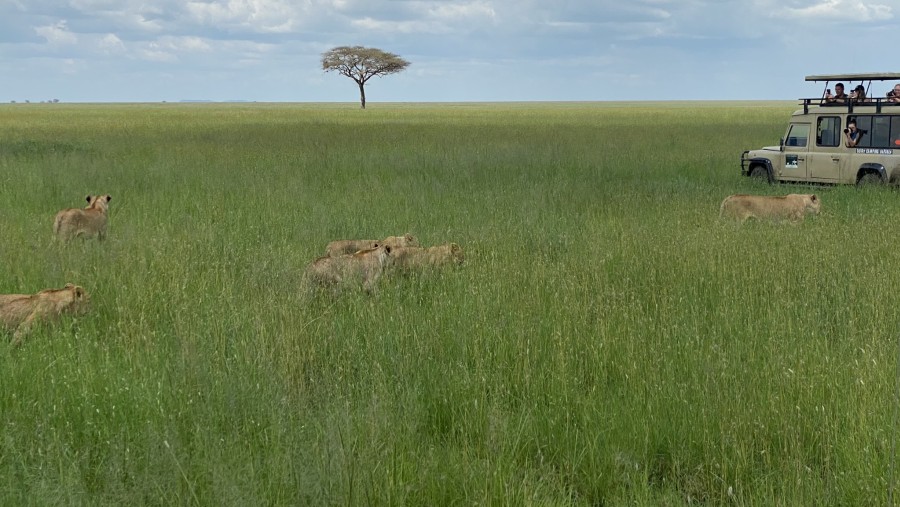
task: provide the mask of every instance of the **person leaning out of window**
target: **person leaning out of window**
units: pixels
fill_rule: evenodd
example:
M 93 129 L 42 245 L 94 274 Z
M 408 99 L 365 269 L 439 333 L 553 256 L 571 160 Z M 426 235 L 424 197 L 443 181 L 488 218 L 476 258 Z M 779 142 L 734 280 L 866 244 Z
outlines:
M 854 120 L 850 120 L 847 125 L 847 127 L 843 130 L 845 137 L 845 147 L 851 148 L 856 147 L 862 137 L 862 133 L 859 129 L 858 131 L 856 123 Z

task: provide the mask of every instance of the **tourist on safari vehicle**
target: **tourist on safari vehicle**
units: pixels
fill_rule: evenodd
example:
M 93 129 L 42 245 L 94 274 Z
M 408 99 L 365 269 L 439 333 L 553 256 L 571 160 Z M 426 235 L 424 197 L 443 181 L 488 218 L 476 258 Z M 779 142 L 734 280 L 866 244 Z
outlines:
M 873 185 L 882 184 L 900 184 L 900 108 L 891 106 L 900 105 L 900 83 L 884 97 L 868 97 L 872 81 L 900 81 L 900 72 L 806 76 L 806 81 L 825 82 L 820 96 L 800 99 L 800 108 L 793 113 L 779 144 L 743 152 L 741 159 L 741 174 L 769 182 Z M 849 97 L 844 92 L 844 83 L 853 90 Z M 834 83 L 835 94 L 831 92 L 830 83 Z
M 844 91 L 844 83 L 837 83 L 835 86 L 835 92 L 836 93 L 832 94 L 830 89 L 827 89 L 824 100 L 822 105 L 841 105 L 846 104 L 847 96 Z

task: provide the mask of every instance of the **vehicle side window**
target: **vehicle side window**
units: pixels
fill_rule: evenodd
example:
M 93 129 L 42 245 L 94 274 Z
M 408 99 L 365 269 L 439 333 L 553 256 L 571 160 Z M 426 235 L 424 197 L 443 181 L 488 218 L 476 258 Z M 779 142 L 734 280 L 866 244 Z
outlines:
M 863 116 L 857 116 L 856 119 L 857 128 L 861 133 L 860 139 L 856 145 L 856 147 L 872 147 L 873 136 L 872 127 L 872 116 L 867 115 Z M 848 116 L 848 122 L 852 119 Z
M 808 141 L 810 126 L 809 124 L 793 124 L 790 129 L 785 144 L 786 146 L 795 147 L 806 147 Z
M 817 145 L 820 146 L 834 147 L 839 145 L 841 140 L 840 131 L 841 122 L 839 117 L 821 117 L 818 119 L 817 130 Z
M 900 147 L 900 117 L 889 115 L 860 115 L 856 117 L 857 128 L 861 131 L 862 136 L 856 147 L 872 147 L 877 148 Z
M 889 140 L 890 134 L 890 116 L 875 116 L 870 131 L 871 145 L 875 147 L 886 147 L 890 146 Z
M 900 116 L 892 116 L 891 123 L 891 141 L 890 145 L 894 148 L 900 148 Z

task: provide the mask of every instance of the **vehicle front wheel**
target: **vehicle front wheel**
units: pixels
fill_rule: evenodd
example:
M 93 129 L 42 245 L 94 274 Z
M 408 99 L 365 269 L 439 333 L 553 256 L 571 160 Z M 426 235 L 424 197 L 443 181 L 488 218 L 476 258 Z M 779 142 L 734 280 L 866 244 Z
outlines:
M 750 177 L 756 181 L 769 183 L 769 177 L 768 172 L 765 167 L 757 165 L 752 168 L 750 173 Z
M 881 185 L 883 182 L 880 176 L 876 173 L 866 173 L 859 178 L 857 182 L 857 186 L 863 187 L 868 186 L 874 186 Z

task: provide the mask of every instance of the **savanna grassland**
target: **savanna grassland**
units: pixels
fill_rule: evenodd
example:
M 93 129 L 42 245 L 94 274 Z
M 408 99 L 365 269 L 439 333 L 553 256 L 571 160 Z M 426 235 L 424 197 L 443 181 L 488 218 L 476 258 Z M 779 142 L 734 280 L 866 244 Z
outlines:
M 0 347 L 0 505 L 877 505 L 892 495 L 900 302 L 900 193 L 885 188 L 762 186 L 739 176 L 741 150 L 778 143 L 793 107 L 792 103 L 560 104 L 372 104 L 363 112 L 351 104 L 313 105 L 237 104 L 80 105 L 0 105 L 0 293 L 27 293 L 75 282 L 92 294 L 92 312 L 38 328 L 18 349 Z M 464 266 L 421 276 L 385 276 L 374 296 L 351 291 L 335 297 L 301 291 L 303 269 L 333 239 L 382 237 L 412 231 L 425 246 L 454 241 L 467 252 Z M 820 194 L 823 213 L 798 225 L 757 222 L 741 226 L 718 220 L 721 199 L 737 192 Z M 108 240 L 55 243 L 51 231 L 53 215 L 95 193 L 112 194 Z

